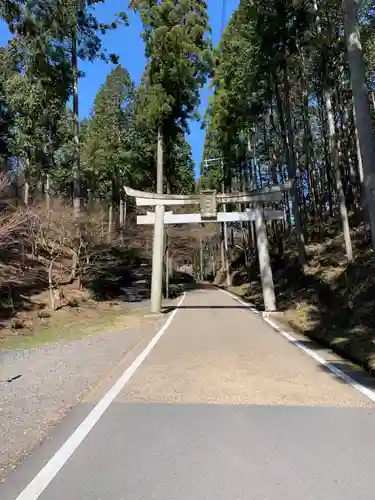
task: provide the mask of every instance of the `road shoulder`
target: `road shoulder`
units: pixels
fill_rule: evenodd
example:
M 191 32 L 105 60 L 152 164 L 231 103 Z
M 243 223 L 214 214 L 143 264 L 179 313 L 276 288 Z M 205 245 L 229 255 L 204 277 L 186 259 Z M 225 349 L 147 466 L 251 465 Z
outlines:
M 155 332 L 166 318 L 145 317 L 140 314 L 136 321 L 131 321 L 131 327 L 121 331 L 89 336 L 82 339 L 23 350 L 9 351 L 2 356 L 0 374 L 1 382 L 0 431 L 1 438 L 0 455 L 0 482 L 4 481 L 9 475 L 35 447 L 48 437 L 53 428 L 65 417 L 70 410 L 86 397 L 92 397 L 95 388 L 104 384 L 118 366 L 130 362 L 133 351 L 137 351 Z

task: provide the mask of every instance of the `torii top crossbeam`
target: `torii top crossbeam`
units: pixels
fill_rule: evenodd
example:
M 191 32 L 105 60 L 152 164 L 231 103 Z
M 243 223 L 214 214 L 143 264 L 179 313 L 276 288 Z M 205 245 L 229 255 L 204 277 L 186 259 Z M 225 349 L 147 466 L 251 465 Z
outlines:
M 125 192 L 128 196 L 135 197 L 137 206 L 151 206 L 162 205 L 166 206 L 177 205 L 200 205 L 202 196 L 199 194 L 186 195 L 170 194 L 162 194 L 152 193 L 133 189 L 124 185 Z M 291 189 L 291 181 L 282 184 L 264 188 L 252 192 L 233 194 L 221 193 L 215 195 L 217 204 L 232 203 L 270 202 L 282 201 L 283 192 Z

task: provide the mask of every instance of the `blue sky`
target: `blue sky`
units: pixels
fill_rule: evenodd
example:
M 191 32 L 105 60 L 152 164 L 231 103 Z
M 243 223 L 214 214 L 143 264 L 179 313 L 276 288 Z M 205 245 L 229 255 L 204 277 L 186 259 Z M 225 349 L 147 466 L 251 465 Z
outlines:
M 113 52 L 119 55 L 121 64 L 128 69 L 134 81 L 139 84 L 145 63 L 143 42 L 140 36 L 142 29 L 141 23 L 137 15 L 129 13 L 129 27 L 123 27 L 107 34 L 103 40 L 103 44 L 109 53 Z M 84 62 L 80 64 L 80 69 L 85 72 L 85 77 L 80 80 L 79 88 L 80 106 L 80 117 L 82 118 L 88 115 L 92 106 L 95 95 L 111 69 L 112 66 L 101 61 L 90 63 Z M 220 32 L 223 1 L 225 4 L 225 22 L 226 24 L 240 0 L 208 0 L 208 7 L 213 41 L 216 46 L 220 38 Z M 203 148 L 205 131 L 200 129 L 201 124 L 197 122 L 192 122 L 189 140 L 191 142 L 196 169 L 199 169 Z M 105 4 L 96 6 L 97 17 L 104 22 L 110 21 L 115 13 L 124 10 L 124 0 L 106 0 Z M 208 101 L 209 92 L 206 87 L 201 93 L 201 101 L 200 111 L 202 118 Z M 5 44 L 7 40 L 7 33 L 4 25 L 0 25 L 0 44 Z

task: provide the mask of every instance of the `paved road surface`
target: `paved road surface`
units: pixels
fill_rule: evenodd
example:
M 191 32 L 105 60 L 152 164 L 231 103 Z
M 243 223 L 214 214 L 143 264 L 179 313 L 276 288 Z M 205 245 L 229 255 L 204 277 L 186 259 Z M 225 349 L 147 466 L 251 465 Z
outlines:
M 67 445 L 55 455 L 63 465 L 39 496 L 26 489 L 20 500 L 204 500 L 369 500 L 373 498 L 373 459 L 375 447 L 375 415 L 373 402 L 329 372 L 228 295 L 214 289 L 189 293 L 161 338 L 83 441 L 66 462 Z M 108 379 L 71 412 L 54 431 L 51 438 L 35 451 L 0 488 L 1 500 L 15 499 L 71 435 L 126 369 L 139 355 L 145 345 L 126 356 Z M 43 472 L 48 482 L 56 471 L 46 467 Z M 33 486 L 44 479 L 39 475 Z

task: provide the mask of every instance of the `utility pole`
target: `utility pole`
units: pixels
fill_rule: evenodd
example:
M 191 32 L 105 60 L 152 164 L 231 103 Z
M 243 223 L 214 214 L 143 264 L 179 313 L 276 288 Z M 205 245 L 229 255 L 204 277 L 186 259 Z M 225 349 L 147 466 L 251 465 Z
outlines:
M 155 221 L 153 239 L 152 270 L 151 297 L 151 302 L 150 309 L 152 314 L 157 314 L 161 313 L 162 297 L 163 269 L 164 239 L 164 205 L 155 205 Z M 162 129 L 160 126 L 158 130 L 157 149 L 157 182 L 156 186 L 157 190 L 157 194 L 163 194 L 163 134 Z
M 200 281 L 203 281 L 204 279 L 204 259 L 203 240 L 202 235 L 203 225 L 201 225 L 200 238 Z
M 228 229 L 227 224 L 225 221 L 223 224 L 223 232 L 224 254 L 224 267 L 226 274 L 226 283 L 229 288 L 230 285 L 230 272 L 229 267 L 228 244 Z M 225 190 L 225 184 L 224 167 L 224 163 L 222 158 L 221 161 L 222 184 L 222 191 L 224 194 Z M 226 212 L 226 205 L 224 202 L 223 207 L 223 212 Z

